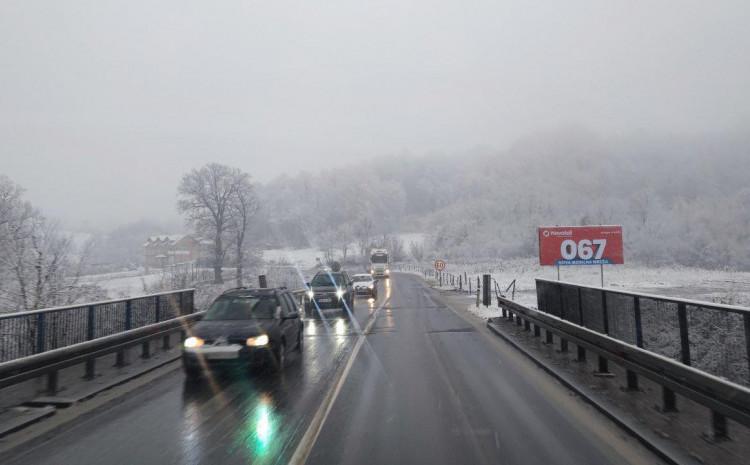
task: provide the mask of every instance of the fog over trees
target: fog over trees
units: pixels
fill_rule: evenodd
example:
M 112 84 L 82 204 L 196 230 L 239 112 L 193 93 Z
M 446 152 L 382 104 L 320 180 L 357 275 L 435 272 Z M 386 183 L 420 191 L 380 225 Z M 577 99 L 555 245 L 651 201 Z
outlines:
M 424 250 L 414 250 L 418 256 L 437 253 L 448 258 L 499 259 L 536 255 L 536 227 L 545 225 L 623 224 L 627 259 L 651 265 L 676 264 L 723 268 L 750 269 L 750 139 L 746 137 L 628 137 L 606 141 L 579 129 L 533 135 L 502 151 L 483 149 L 457 153 L 383 157 L 352 167 L 280 177 L 262 186 L 259 192 L 263 227 L 255 232 L 257 239 L 278 245 L 298 246 L 359 242 L 357 231 L 368 230 L 371 237 L 398 231 L 421 232 L 429 234 Z

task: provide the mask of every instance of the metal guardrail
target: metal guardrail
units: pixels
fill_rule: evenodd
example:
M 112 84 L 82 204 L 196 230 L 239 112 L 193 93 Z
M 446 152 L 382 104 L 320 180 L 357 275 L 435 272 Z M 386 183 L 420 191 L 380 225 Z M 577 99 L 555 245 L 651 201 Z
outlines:
M 727 417 L 750 428 L 750 388 L 710 374 L 666 356 L 655 353 L 576 323 L 570 322 L 559 316 L 539 310 L 529 308 L 501 297 L 499 301 L 504 317 L 514 319 L 529 332 L 534 325 L 534 336 L 540 337 L 541 333 L 540 328 L 545 330 L 548 344 L 553 342 L 553 333 L 560 337 L 560 351 L 568 351 L 568 341 L 573 342 L 578 348 L 578 360 L 586 360 L 586 350 L 599 354 L 598 372 L 608 374 L 608 361 L 612 361 L 625 367 L 627 375 L 627 389 L 638 390 L 638 375 L 642 375 L 662 386 L 663 411 L 676 411 L 675 392 L 706 407 L 712 411 L 712 430 L 715 438 L 727 437 Z M 644 297 L 639 294 L 625 293 L 625 295 Z M 546 302 L 547 309 L 551 309 L 551 302 Z
M 34 355 L 115 334 L 193 313 L 194 309 L 194 289 L 184 289 L 125 299 L 121 299 L 44 309 L 26 312 L 0 314 L 0 363 Z
M 189 325 L 202 317 L 204 312 L 198 312 L 179 317 L 130 330 L 34 355 L 6 362 L 0 364 L 0 389 L 9 386 L 34 378 L 47 375 L 47 391 L 51 396 L 58 391 L 57 372 L 61 369 L 79 364 L 86 363 L 86 378 L 94 378 L 95 359 L 113 353 L 117 353 L 117 365 L 124 365 L 124 353 L 128 348 L 140 344 L 142 348 L 141 358 L 149 358 L 151 349 L 151 340 L 163 338 L 163 349 L 169 349 L 169 336 L 173 333 L 186 331 Z
M 750 309 L 743 307 L 581 285 L 571 283 L 537 279 L 536 284 L 539 310 L 619 340 L 737 383 L 750 386 Z

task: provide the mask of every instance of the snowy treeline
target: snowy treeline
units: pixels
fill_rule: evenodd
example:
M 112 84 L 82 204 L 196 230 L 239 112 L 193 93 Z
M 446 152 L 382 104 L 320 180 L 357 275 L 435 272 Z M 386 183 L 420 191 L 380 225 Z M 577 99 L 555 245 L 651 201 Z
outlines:
M 543 225 L 623 224 L 626 244 L 626 260 L 637 260 L 649 265 L 673 263 L 695 266 L 750 269 L 750 141 L 747 137 L 721 138 L 626 138 L 606 141 L 578 130 L 537 135 L 521 141 L 502 153 L 479 149 L 468 153 L 378 158 L 368 163 L 345 168 L 278 178 L 260 188 L 262 227 L 255 234 L 288 245 L 358 242 L 359 238 L 403 230 L 424 231 L 430 235 L 424 251 L 416 251 L 428 257 L 436 253 L 448 258 L 507 258 L 536 255 L 536 226 Z
M 91 247 L 89 243 L 77 248 L 71 237 L 62 232 L 57 223 L 46 218 L 24 198 L 22 188 L 4 176 L 0 176 L 0 312 L 24 311 L 71 304 L 85 300 L 98 300 L 105 294 L 98 286 L 81 283 L 81 276 Z

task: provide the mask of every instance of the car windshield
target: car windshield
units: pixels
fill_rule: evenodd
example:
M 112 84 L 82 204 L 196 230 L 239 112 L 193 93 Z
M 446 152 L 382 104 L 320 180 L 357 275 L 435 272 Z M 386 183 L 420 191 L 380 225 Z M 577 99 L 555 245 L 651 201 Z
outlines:
M 353 281 L 357 282 L 361 282 L 372 281 L 372 277 L 368 275 L 354 275 L 353 277 Z
M 388 255 L 386 254 L 375 254 L 371 256 L 371 262 L 374 263 L 387 263 L 388 259 Z
M 277 305 L 276 298 L 270 297 L 221 297 L 214 302 L 208 310 L 203 319 L 204 321 L 227 320 L 269 319 L 273 319 Z
M 311 282 L 311 286 L 315 287 L 320 286 L 337 286 L 343 284 L 344 280 L 342 274 L 338 273 L 320 273 L 315 276 Z

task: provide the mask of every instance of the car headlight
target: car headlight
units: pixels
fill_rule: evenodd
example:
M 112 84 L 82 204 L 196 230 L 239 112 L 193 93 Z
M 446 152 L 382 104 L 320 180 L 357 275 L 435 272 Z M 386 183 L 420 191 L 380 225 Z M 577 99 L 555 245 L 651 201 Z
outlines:
M 387 268 L 385 271 L 385 274 L 389 274 L 390 272 L 389 268 L 388 270 Z
M 342 298 L 345 295 L 346 291 L 341 289 L 340 289 L 336 291 L 336 294 L 338 298 Z
M 375 288 L 374 287 L 374 283 L 372 283 L 367 286 L 371 289 Z
M 202 346 L 206 342 L 202 339 L 197 337 L 188 337 L 184 342 L 184 347 L 187 348 L 197 348 Z
M 311 300 L 314 296 L 314 291 L 312 290 L 308 290 L 307 293 L 307 295 Z
M 265 346 L 269 343 L 269 339 L 267 335 L 264 334 L 256 337 L 251 337 L 246 340 L 246 345 L 252 347 Z

